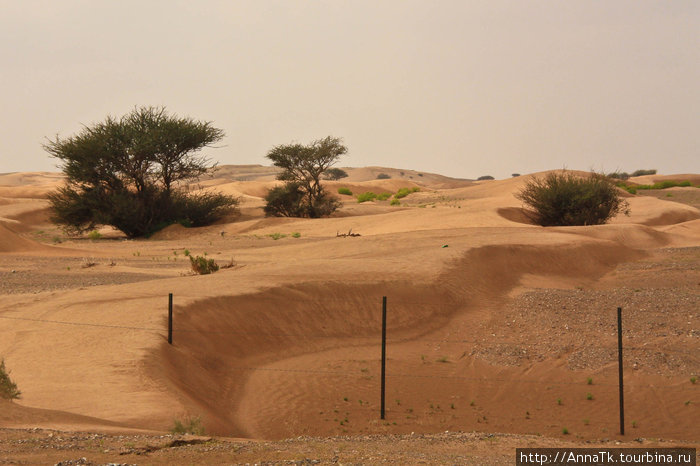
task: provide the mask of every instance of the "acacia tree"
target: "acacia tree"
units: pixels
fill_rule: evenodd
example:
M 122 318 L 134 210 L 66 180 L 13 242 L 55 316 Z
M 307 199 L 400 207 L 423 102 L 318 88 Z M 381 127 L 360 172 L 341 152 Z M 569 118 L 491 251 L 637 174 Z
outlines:
M 57 137 L 44 144 L 44 149 L 52 156 L 61 160 L 67 183 L 49 196 L 55 222 L 63 225 L 66 229 L 78 232 L 89 230 L 100 224 L 113 226 L 131 237 L 147 235 L 166 225 L 179 221 L 194 226 L 210 223 L 232 210 L 238 202 L 234 197 L 211 193 L 193 194 L 186 192 L 177 184 L 184 180 L 195 179 L 213 167 L 207 158 L 198 154 L 203 148 L 209 147 L 223 137 L 224 131 L 215 127 L 210 123 L 169 115 L 165 108 L 141 107 L 118 119 L 108 116 L 104 122 L 84 127 L 79 133 L 64 139 Z
M 339 203 L 326 192 L 321 184 L 321 177 L 347 150 L 341 139 L 329 136 L 323 139 L 317 140 L 308 145 L 294 144 L 276 146 L 268 152 L 267 157 L 272 161 L 274 165 L 283 169 L 277 178 L 285 182 L 284 187 L 271 190 L 266 198 L 267 204 L 265 209 L 266 215 L 283 216 L 298 216 L 315 218 L 328 215 L 338 208 Z

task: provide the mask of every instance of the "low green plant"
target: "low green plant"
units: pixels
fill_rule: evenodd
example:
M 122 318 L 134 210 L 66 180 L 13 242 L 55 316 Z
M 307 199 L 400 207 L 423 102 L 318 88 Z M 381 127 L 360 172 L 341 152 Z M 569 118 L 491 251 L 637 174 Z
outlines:
M 290 235 L 294 238 L 299 238 L 301 237 L 301 233 L 297 232 L 294 232 Z
M 632 421 L 632 426 L 633 428 L 637 428 L 637 423 L 636 421 Z
M 16 383 L 10 378 L 9 373 L 6 369 L 4 359 L 0 359 L 0 398 L 11 400 L 15 399 L 19 399 L 21 396 L 21 391 L 17 387 Z
M 584 425 L 589 425 L 590 421 L 589 419 L 584 419 L 583 421 Z
M 567 435 L 569 434 L 569 432 L 567 428 L 565 426 L 562 430 L 562 434 Z
M 587 393 L 586 397 L 587 401 L 588 399 L 589 401 L 594 399 L 593 395 L 591 394 L 593 393 Z
M 414 188 L 400 188 L 394 196 L 395 199 L 400 199 L 407 196 L 412 193 L 420 191 L 420 188 L 416 187 L 412 187 Z
M 174 434 L 184 434 L 201 435 L 205 435 L 205 430 L 201 423 L 201 418 L 197 416 L 198 417 L 190 417 L 183 420 L 174 420 L 174 425 L 170 432 Z
M 219 266 L 214 259 L 207 259 L 206 257 L 198 256 L 189 256 L 192 270 L 196 273 L 201 275 L 210 274 L 215 272 L 219 270 Z
M 558 405 L 562 405 L 562 400 L 561 398 L 557 398 L 557 403 Z
M 694 376 L 693 375 L 690 379 L 690 381 L 692 384 L 696 384 L 697 380 L 698 379 Z
M 341 187 L 337 189 L 339 194 L 347 195 L 351 195 L 353 194 L 351 190 L 349 188 L 345 187 Z
M 285 238 L 286 236 L 287 235 L 283 234 L 277 232 L 275 233 L 269 234 L 268 236 L 274 240 L 278 240 L 282 238 Z
M 366 193 L 358 194 L 357 199 L 358 203 L 361 203 L 374 200 L 378 197 L 375 193 L 371 192 L 364 192 Z
M 390 175 L 389 175 L 385 173 L 379 173 L 376 178 L 377 179 L 389 179 L 391 178 Z
M 397 199 L 395 198 L 390 201 L 390 205 L 392 206 L 396 206 L 401 205 L 401 202 Z
M 593 379 L 590 377 L 587 378 L 587 383 L 588 385 L 592 385 L 593 383 Z
M 93 230 L 88 234 L 88 238 L 91 240 L 97 240 L 101 238 L 102 238 L 102 234 L 98 231 L 97 230 Z
M 377 195 L 376 199 L 380 201 L 384 201 L 388 199 L 392 196 L 392 194 L 388 192 L 384 192 Z
M 437 362 L 445 363 L 449 362 L 447 357 L 445 356 L 443 356 L 439 358 L 438 357 Z

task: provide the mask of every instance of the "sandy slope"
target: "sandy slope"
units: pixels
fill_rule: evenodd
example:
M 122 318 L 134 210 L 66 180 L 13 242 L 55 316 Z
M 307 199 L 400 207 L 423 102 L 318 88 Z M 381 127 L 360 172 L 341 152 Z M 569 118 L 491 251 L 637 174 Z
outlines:
M 600 227 L 542 228 L 528 224 L 514 195 L 528 177 L 467 184 L 427 175 L 401 180 L 366 180 L 375 168 L 328 186 L 348 186 L 355 192 L 420 186 L 422 190 L 403 199 L 400 208 L 381 202 L 358 204 L 347 198 L 340 214 L 328 219 L 265 219 L 260 212 L 261 196 L 275 181 L 212 181 L 209 188 L 241 196 L 243 216 L 232 222 L 195 230 L 172 226 L 148 240 L 70 240 L 56 245 L 35 231 L 49 228 L 41 199 L 20 209 L 15 202 L 37 186 L 50 185 L 31 175 L 31 187 L 21 183 L 17 174 L 0 186 L 0 275 L 12 281 L 11 269 L 23 274 L 12 293 L 0 294 L 0 352 L 25 396 L 0 421 L 3 425 L 90 426 L 167 429 L 175 418 L 198 414 L 210 433 L 260 438 L 357 433 L 471 430 L 558 435 L 565 425 L 583 438 L 607 438 L 615 433 L 615 365 L 607 362 L 599 368 L 571 369 L 571 359 L 602 342 L 613 344 L 608 314 L 594 315 L 580 324 L 576 333 L 586 338 L 549 341 L 539 360 L 526 357 L 551 316 L 504 322 L 518 331 L 507 335 L 493 326 L 517 296 L 539 288 L 595 290 L 606 284 L 614 290 L 623 286 L 618 271 L 667 247 L 693 251 L 700 245 L 700 211 L 684 204 L 642 196 L 629 197 L 632 214 Z M 699 371 L 698 360 L 690 358 L 670 367 L 669 376 L 637 370 L 628 377 L 640 387 L 629 392 L 644 434 L 699 441 L 691 413 L 697 413 L 697 389 L 687 379 Z M 379 315 L 382 295 L 389 297 L 390 363 L 388 422 L 377 420 Z M 667 312 L 688 312 L 690 324 L 671 341 L 648 340 L 663 354 L 668 343 L 697 355 L 697 288 L 690 288 L 691 307 Z M 233 258 L 236 266 L 209 276 L 188 275 L 184 250 L 209 255 L 222 264 Z M 168 292 L 175 293 L 175 343 L 166 344 L 166 305 Z M 679 283 L 659 264 L 658 282 Z M 652 412 L 642 407 L 659 398 L 665 402 Z M 686 270 L 692 281 L 700 283 L 697 267 Z M 344 238 L 335 235 L 350 230 L 363 236 Z M 592 389 L 584 382 L 590 375 L 599 384 Z M 269 236 L 274 233 L 289 235 L 277 241 Z M 584 400 L 595 389 L 595 403 Z M 639 344 L 629 333 L 627 343 Z M 515 366 L 497 361 L 519 361 Z

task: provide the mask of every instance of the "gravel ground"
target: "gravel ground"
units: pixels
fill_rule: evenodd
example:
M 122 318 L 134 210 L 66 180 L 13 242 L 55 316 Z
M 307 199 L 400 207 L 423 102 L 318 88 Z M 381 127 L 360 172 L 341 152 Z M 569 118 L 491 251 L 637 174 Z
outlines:
M 486 332 L 499 333 L 499 340 L 513 343 L 475 343 L 472 354 L 498 365 L 520 365 L 529 361 L 540 361 L 553 355 L 566 357 L 569 368 L 578 370 L 597 368 L 617 360 L 617 307 L 623 308 L 623 345 L 626 363 L 633 368 L 664 375 L 700 374 L 700 256 L 700 248 L 663 249 L 647 260 L 623 264 L 605 280 L 601 282 L 602 289 L 536 289 L 520 295 L 505 306 L 502 313 L 484 325 Z M 524 328 L 531 329 L 524 335 Z

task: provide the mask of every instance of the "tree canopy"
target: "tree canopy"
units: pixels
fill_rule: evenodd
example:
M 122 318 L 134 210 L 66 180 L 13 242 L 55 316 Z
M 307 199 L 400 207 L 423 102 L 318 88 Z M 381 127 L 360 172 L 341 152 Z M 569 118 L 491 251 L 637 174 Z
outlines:
M 68 229 L 79 232 L 91 229 L 100 224 L 113 226 L 131 237 L 147 235 L 166 225 L 177 221 L 194 226 L 210 223 L 234 208 L 237 202 L 234 197 L 210 193 L 190 194 L 179 186 L 179 182 L 196 179 L 213 166 L 205 156 L 200 155 L 201 150 L 219 141 L 224 135 L 223 130 L 214 127 L 211 123 L 170 115 L 163 107 L 141 107 L 118 119 L 110 116 L 100 123 L 85 127 L 77 134 L 63 139 L 58 136 L 44 144 L 44 149 L 62 162 L 61 167 L 67 178 L 67 184 L 48 196 L 54 211 L 53 220 Z
M 339 203 L 326 192 L 321 184 L 321 177 L 347 150 L 340 139 L 329 136 L 323 139 L 317 140 L 308 145 L 294 144 L 276 146 L 268 152 L 267 156 L 275 166 L 282 168 L 282 172 L 278 175 L 278 179 L 286 182 L 284 188 L 271 190 L 266 199 L 268 203 L 265 210 L 267 215 L 284 216 L 300 216 L 313 218 L 328 215 L 337 209 Z

